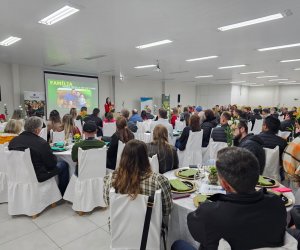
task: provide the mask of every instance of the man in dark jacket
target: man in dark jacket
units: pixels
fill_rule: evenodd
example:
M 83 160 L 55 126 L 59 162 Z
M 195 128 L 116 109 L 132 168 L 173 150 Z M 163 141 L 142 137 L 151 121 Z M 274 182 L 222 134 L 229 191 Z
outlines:
M 280 120 L 272 116 L 269 116 L 264 119 L 263 123 L 262 132 L 258 135 L 263 141 L 263 147 L 273 149 L 277 146 L 279 146 L 280 154 L 280 159 L 283 152 L 287 144 L 286 140 L 276 135 L 277 134 L 280 127 Z
M 254 114 L 250 115 L 250 120 L 252 123 L 251 131 L 252 131 L 256 120 L 260 120 L 262 119 L 262 115 L 261 117 L 259 109 L 255 109 L 254 108 L 253 113 Z
M 280 197 L 271 193 L 267 193 L 265 189 L 257 191 L 255 189 L 259 176 L 259 163 L 252 153 L 245 149 L 233 147 L 228 147 L 219 151 L 216 164 L 220 185 L 227 191 L 227 195 L 221 194 L 215 194 L 208 199 L 212 202 L 203 202 L 195 211 L 188 214 L 187 221 L 188 227 L 191 234 L 196 241 L 200 243 L 200 249 L 218 250 L 219 242 L 222 238 L 228 242 L 232 249 L 252 249 L 268 247 L 283 247 L 286 228 L 286 209 Z M 180 241 L 174 243 L 172 250 L 179 250 L 192 249 L 184 246 Z M 180 244 L 182 248 L 176 248 Z M 272 228 L 270 231 L 270 224 Z
M 24 130 L 21 134 L 13 139 L 9 144 L 8 148 L 11 150 L 23 151 L 28 148 L 30 149 L 31 159 L 36 175 L 38 182 L 43 182 L 51 178 L 56 175 L 58 175 L 59 183 L 58 187 L 63 195 L 68 184 L 69 180 L 69 173 L 68 164 L 63 161 L 57 161 L 56 156 L 53 154 L 49 145 L 43 138 L 39 137 L 39 134 L 43 125 L 43 122 L 41 118 L 34 116 L 29 118 L 25 121 Z
M 209 109 L 204 111 L 205 117 L 205 119 L 203 123 L 201 124 L 201 128 L 203 131 L 202 147 L 207 147 L 209 143 L 210 138 L 212 129 L 216 127 L 217 124 L 215 115 L 214 114 L 212 110 Z
M 260 174 L 262 174 L 264 170 L 266 158 L 264 149 L 263 148 L 263 142 L 257 135 L 249 134 L 248 133 L 248 128 L 247 121 L 245 120 L 240 120 L 239 124 L 236 127 L 234 131 L 234 144 L 238 147 L 244 148 L 248 150 L 253 153 L 256 157 L 259 163 L 260 167 Z
M 102 130 L 103 124 L 103 122 L 101 118 L 99 117 L 100 109 L 96 108 L 94 108 L 93 113 L 90 115 L 84 118 L 84 122 L 92 121 L 95 122 L 95 123 L 97 127 L 97 137 L 103 136 Z
M 295 125 L 295 119 L 294 112 L 292 111 L 290 111 L 286 113 L 285 120 L 281 122 L 280 126 L 280 130 L 283 131 L 292 131 L 292 129 Z
M 219 127 L 217 127 L 212 130 L 211 137 L 215 142 L 227 142 L 227 140 L 225 130 L 228 126 L 228 122 L 231 118 L 231 117 L 230 113 L 226 112 L 223 112 L 220 117 L 220 122 L 221 126 Z

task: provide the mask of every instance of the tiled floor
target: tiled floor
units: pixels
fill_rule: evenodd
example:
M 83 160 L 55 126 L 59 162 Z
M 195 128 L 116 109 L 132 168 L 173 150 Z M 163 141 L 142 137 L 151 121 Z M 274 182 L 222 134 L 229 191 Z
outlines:
M 65 202 L 56 207 L 47 209 L 43 212 L 35 219 L 25 216 L 16 216 L 12 217 L 7 214 L 7 204 L 0 204 L 0 250 L 48 250 L 52 249 L 75 250 L 110 250 L 110 236 L 108 232 L 108 209 L 96 209 L 91 213 L 80 216 L 73 211 L 70 204 Z

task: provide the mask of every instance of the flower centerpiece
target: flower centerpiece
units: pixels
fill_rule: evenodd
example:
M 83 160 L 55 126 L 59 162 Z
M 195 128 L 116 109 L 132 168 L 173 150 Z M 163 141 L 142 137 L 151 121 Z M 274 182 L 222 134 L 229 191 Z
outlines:
M 75 144 L 76 143 L 81 141 L 81 135 L 77 133 L 73 136 L 74 140 Z
M 228 125 L 225 129 L 226 138 L 227 144 L 229 147 L 233 146 L 233 137 L 234 137 L 233 133 L 235 129 L 238 125 L 239 124 L 239 120 L 232 118 L 230 118 L 232 119 L 228 121 Z
M 217 185 L 218 181 L 218 179 L 217 170 L 215 166 L 211 166 L 209 170 L 209 172 L 208 179 L 210 184 L 213 185 Z

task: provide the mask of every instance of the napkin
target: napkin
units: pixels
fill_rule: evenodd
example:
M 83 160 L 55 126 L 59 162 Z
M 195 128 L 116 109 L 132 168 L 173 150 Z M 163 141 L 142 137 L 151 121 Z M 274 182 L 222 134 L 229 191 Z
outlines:
M 269 181 L 271 180 L 266 179 L 262 176 L 259 176 L 258 184 L 264 186 L 272 186 L 273 184 Z
M 180 191 L 186 191 L 190 190 L 190 187 L 189 187 L 180 180 L 178 179 L 172 179 L 174 180 L 169 180 L 170 184 L 175 190 Z
M 187 169 L 179 172 L 179 176 L 186 177 L 194 177 L 195 173 L 196 175 L 198 171 L 197 169 Z
M 285 187 L 276 187 L 278 188 L 274 188 L 271 190 L 282 193 L 287 192 L 292 192 L 292 189 Z

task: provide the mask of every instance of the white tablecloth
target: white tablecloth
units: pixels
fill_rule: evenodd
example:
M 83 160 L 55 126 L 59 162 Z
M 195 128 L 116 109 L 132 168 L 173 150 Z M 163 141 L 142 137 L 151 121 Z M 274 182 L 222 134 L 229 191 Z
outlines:
M 56 155 L 58 160 L 62 160 L 68 163 L 69 167 L 69 171 L 70 177 L 74 174 L 76 165 L 77 163 L 73 161 L 71 155 L 72 147 L 70 147 L 67 151 L 59 152 L 54 152 L 54 155 Z
M 193 202 L 193 198 L 194 198 L 196 194 L 194 192 L 190 197 L 181 199 L 173 200 L 173 208 L 170 217 L 169 223 L 168 242 L 168 246 L 172 245 L 174 241 L 179 240 L 184 240 L 191 244 L 198 249 L 200 244 L 194 240 L 189 231 L 187 224 L 187 214 L 193 211 L 197 209 L 196 208 Z M 173 170 L 163 174 L 169 179 L 175 179 L 177 178 L 174 173 L 177 170 Z M 295 203 L 295 197 L 292 192 L 287 192 L 289 193 L 284 193 L 287 197 L 293 200 L 293 203 Z M 287 207 L 288 216 L 287 220 L 290 221 L 290 216 L 289 212 L 293 206 L 289 206 L 291 207 Z M 198 185 L 200 186 L 202 182 L 198 181 Z

